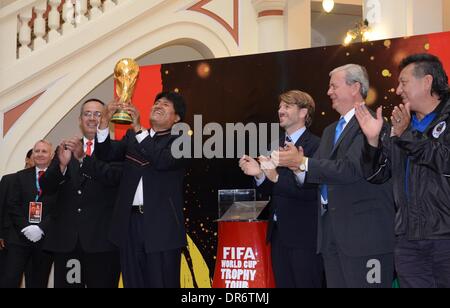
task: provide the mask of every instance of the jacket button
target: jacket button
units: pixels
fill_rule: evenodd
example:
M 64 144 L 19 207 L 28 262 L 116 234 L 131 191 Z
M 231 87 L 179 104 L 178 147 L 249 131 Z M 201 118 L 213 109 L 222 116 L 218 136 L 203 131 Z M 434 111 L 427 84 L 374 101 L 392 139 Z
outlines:
M 77 191 L 78 195 L 82 195 L 82 191 L 80 190 Z
M 80 208 L 76 211 L 79 213 L 83 212 L 82 211 L 82 209 Z

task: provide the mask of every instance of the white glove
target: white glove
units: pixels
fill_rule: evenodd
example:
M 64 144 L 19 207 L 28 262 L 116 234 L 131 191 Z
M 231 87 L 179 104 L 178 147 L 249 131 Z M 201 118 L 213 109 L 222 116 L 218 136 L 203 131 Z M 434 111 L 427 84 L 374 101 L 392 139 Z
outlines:
M 44 232 L 39 227 L 35 225 L 32 225 L 25 228 L 21 231 L 27 239 L 34 243 L 39 242 L 42 238 L 44 234 Z

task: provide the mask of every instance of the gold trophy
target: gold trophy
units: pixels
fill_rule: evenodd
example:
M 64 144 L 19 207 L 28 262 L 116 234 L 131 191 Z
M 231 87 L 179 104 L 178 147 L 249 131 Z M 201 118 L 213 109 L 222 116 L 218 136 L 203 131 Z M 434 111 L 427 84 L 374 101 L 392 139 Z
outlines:
M 126 104 L 131 104 L 131 99 L 133 95 L 135 87 L 136 82 L 139 74 L 139 67 L 137 63 L 132 59 L 122 59 L 116 64 L 114 72 L 114 76 L 116 81 L 116 93 L 119 98 L 121 103 Z M 118 109 L 112 117 L 111 122 L 118 124 L 124 124 L 128 125 L 133 123 L 133 119 L 129 113 L 122 109 Z

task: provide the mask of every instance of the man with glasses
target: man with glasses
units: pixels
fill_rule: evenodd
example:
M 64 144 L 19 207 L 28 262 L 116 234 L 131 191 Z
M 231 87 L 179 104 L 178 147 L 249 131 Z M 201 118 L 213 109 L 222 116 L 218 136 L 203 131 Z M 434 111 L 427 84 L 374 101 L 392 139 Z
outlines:
M 77 137 L 63 141 L 59 147 L 55 158 L 43 180 L 44 190 L 58 190 L 58 207 L 52 221 L 50 231 L 45 243 L 45 249 L 54 252 L 55 264 L 55 287 L 60 288 L 78 287 L 99 288 L 114 288 L 118 287 L 120 264 L 118 252 L 115 246 L 107 240 L 117 189 L 116 185 L 120 181 L 121 165 L 110 165 L 95 159 L 95 137 L 104 106 L 104 103 L 96 99 L 90 99 L 82 105 L 79 121 L 80 127 L 84 138 Z

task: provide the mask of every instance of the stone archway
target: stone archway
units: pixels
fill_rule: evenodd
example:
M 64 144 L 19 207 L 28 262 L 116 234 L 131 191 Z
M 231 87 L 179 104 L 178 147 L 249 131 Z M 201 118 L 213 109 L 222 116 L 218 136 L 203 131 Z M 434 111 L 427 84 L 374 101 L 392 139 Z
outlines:
M 105 50 L 105 46 L 114 42 L 115 37 L 111 36 L 84 53 L 78 54 L 76 59 L 70 59 L 68 65 L 73 65 L 74 69 L 57 79 L 33 104 L 17 121 L 2 141 L 2 151 L 0 155 L 0 168 L 1 174 L 14 172 L 22 168 L 23 161 L 22 157 L 35 142 L 48 134 L 83 98 L 111 75 L 111 71 L 118 59 L 125 57 L 136 57 L 153 52 L 161 48 L 179 44 L 195 49 L 205 58 L 210 58 L 226 56 L 237 54 L 237 47 L 231 38 L 220 35 L 206 25 L 192 22 L 179 22 L 151 31 L 144 32 L 139 38 L 132 42 L 124 42 L 123 46 L 118 46 L 114 43 L 115 50 Z M 83 65 L 74 65 L 81 62 Z

